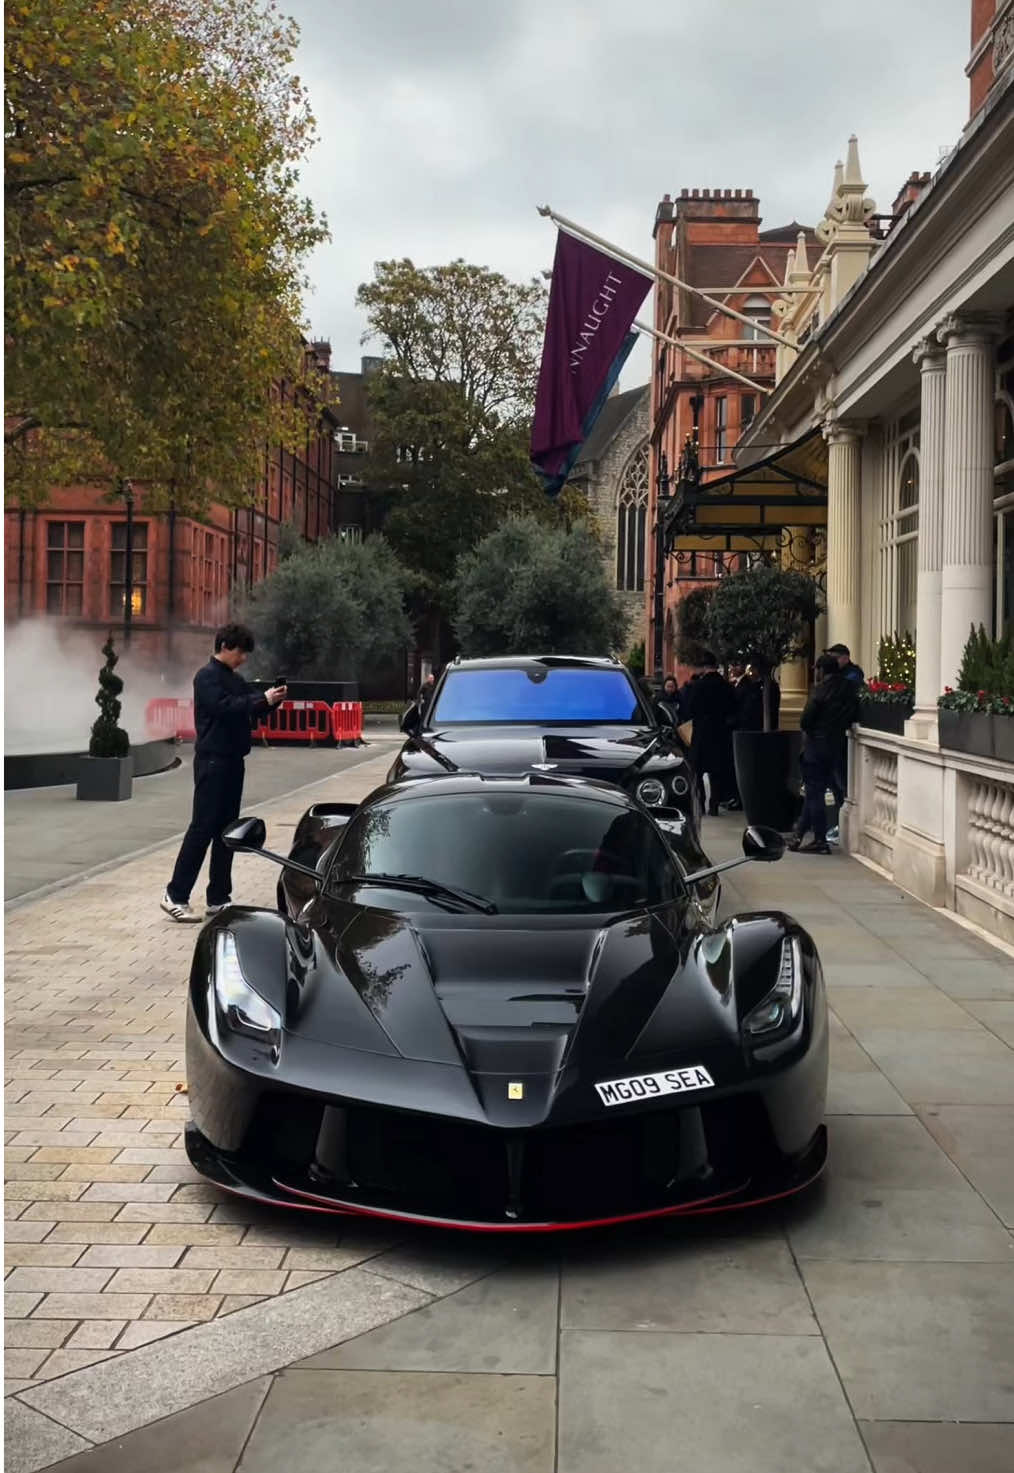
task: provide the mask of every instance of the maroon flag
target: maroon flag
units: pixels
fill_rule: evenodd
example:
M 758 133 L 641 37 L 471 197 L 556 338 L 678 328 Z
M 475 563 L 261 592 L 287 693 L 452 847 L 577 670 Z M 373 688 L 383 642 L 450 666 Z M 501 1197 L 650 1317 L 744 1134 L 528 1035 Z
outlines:
M 636 268 L 622 264 L 582 241 L 561 231 L 558 236 L 532 431 L 531 459 L 548 495 L 555 496 L 562 487 L 638 336 L 630 327 L 651 286 L 652 279 Z

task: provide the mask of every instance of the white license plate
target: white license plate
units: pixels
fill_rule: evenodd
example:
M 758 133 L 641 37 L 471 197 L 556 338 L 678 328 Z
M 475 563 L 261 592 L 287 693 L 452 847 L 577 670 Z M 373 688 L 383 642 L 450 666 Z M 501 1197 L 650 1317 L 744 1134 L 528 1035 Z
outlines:
M 684 1068 L 596 1083 L 595 1087 L 604 1105 L 612 1106 L 636 1102 L 640 1100 L 710 1088 L 714 1088 L 714 1081 L 703 1066 L 689 1066 Z

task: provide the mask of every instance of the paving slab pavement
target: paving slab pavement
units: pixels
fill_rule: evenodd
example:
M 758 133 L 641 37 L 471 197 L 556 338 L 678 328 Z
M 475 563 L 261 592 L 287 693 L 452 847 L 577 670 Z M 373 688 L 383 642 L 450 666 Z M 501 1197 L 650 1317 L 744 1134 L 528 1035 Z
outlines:
M 132 799 L 122 803 L 78 802 L 74 785 L 11 791 L 4 796 L 5 852 L 4 901 L 14 900 L 55 883 L 76 879 L 82 872 L 152 849 L 182 835 L 189 821 L 193 789 L 192 744 L 180 744 L 178 767 L 134 782 Z M 372 728 L 367 731 L 367 745 L 357 748 L 314 748 L 256 745 L 247 760 L 243 802 L 246 811 L 306 785 L 354 768 L 379 754 L 397 751 L 397 732 Z
M 339 1465 L 344 1473 L 480 1469 L 518 1473 L 593 1473 L 626 1465 L 716 1473 L 795 1468 L 811 1473 L 996 1473 L 1014 1466 L 1014 1056 L 1004 1000 L 1014 996 L 1014 961 L 981 938 L 911 900 L 870 869 L 837 854 L 737 870 L 725 887 L 725 910 L 785 908 L 811 928 L 823 956 L 832 1006 L 831 1167 L 823 1184 L 786 1208 L 515 1245 L 361 1223 L 317 1222 L 231 1200 L 193 1175 L 182 1152 L 182 982 L 193 937 L 154 911 L 167 848 L 7 913 L 8 1446 L 10 1473 L 56 1467 L 75 1473 L 258 1473 L 283 1461 L 296 1473 Z M 328 797 L 356 797 L 375 783 L 389 756 L 377 753 L 328 782 Z M 236 873 L 250 899 L 270 904 L 275 876 L 261 860 L 240 858 Z M 731 817 L 706 822 L 705 843 L 717 860 L 737 852 L 739 829 Z M 270 831 L 286 832 L 307 802 L 300 796 L 264 808 Z

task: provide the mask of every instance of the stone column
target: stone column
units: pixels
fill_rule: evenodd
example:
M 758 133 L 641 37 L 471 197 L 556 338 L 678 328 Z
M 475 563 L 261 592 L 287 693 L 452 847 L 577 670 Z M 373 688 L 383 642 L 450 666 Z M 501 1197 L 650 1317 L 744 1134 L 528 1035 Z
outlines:
M 920 740 L 936 742 L 938 730 L 936 699 L 941 692 L 941 574 L 943 551 L 943 498 L 944 478 L 946 364 L 945 353 L 933 336 L 918 343 L 913 356 L 921 371 L 921 411 L 919 469 L 918 566 L 916 642 L 916 709 L 906 728 L 906 735 Z
M 810 661 L 804 656 L 781 666 L 778 675 L 781 691 L 779 724 L 784 729 L 796 730 L 808 697 Z M 811 528 L 799 526 L 784 529 L 781 567 L 812 574 Z
M 991 632 L 994 573 L 993 542 L 993 341 L 996 331 L 996 318 L 956 314 L 944 321 L 937 335 L 946 346 L 945 434 L 942 541 L 940 689 L 955 684 L 970 626 L 982 624 Z
M 827 533 L 827 601 L 828 643 L 844 643 L 858 662 L 861 627 L 861 462 L 860 431 L 831 418 L 823 428 L 829 447 Z

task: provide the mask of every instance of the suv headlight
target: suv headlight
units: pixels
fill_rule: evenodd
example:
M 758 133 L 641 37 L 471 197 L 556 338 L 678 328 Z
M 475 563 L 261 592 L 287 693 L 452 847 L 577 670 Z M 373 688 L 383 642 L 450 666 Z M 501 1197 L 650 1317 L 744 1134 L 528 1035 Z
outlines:
M 665 801 L 665 789 L 661 780 L 657 778 L 647 778 L 639 783 L 636 790 L 637 797 L 646 807 L 655 807 L 662 806 Z
M 671 785 L 673 796 L 677 798 L 683 798 L 688 794 L 690 785 L 688 779 L 682 775 L 677 775 L 672 781 Z
M 774 987 L 747 1016 L 743 1024 L 744 1032 L 753 1038 L 764 1039 L 777 1033 L 785 1032 L 797 1022 L 801 1011 L 803 983 L 801 951 L 797 937 L 783 939 L 777 980 Z
M 216 940 L 214 982 L 215 999 L 220 1013 L 232 1031 L 257 1039 L 276 1050 L 280 1042 L 282 1019 L 278 1012 L 250 987 L 243 973 L 234 936 L 228 932 L 220 932 Z

